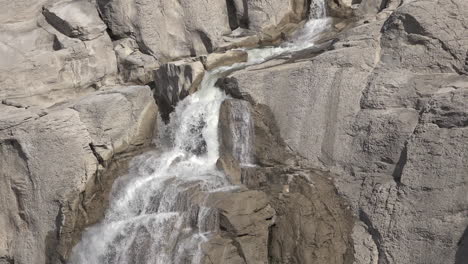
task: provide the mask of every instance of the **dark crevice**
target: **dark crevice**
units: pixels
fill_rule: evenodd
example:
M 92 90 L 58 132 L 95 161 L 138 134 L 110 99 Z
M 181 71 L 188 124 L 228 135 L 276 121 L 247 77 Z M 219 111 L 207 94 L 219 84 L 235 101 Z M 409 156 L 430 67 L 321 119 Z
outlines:
M 205 48 L 208 53 L 212 53 L 213 51 L 213 45 L 210 38 L 209 37 L 205 32 L 201 31 L 197 31 L 197 32 L 199 35 L 202 42 L 205 47 Z
M 236 246 L 237 251 L 239 255 L 244 261 L 244 263 L 248 263 L 248 262 L 244 253 L 240 244 L 237 240 L 233 239 L 232 238 L 232 243 L 235 248 Z
M 468 259 L 468 227 L 467 227 L 461 237 L 457 244 L 458 248 L 455 257 L 455 264 L 466 264 Z
M 404 168 L 407 162 L 407 146 L 408 142 L 406 142 L 402 150 L 398 161 L 392 174 L 393 177 L 396 183 L 401 183 L 401 179 Z
M 96 150 L 95 145 L 92 143 L 90 143 L 89 146 L 92 151 L 93 154 L 96 158 L 99 164 L 103 166 L 104 168 L 105 166 L 105 162 L 104 160 Z
M 370 219 L 368 215 L 361 209 L 359 209 L 359 219 L 367 226 L 367 230 L 371 236 L 378 250 L 378 264 L 385 264 L 389 263 L 388 260 L 385 255 L 382 248 L 382 236 L 379 231 L 375 228 L 374 228 Z
M 233 30 L 239 27 L 239 23 L 238 23 L 236 6 L 235 5 L 234 0 L 227 0 L 226 3 L 227 7 L 227 11 L 230 29 Z
M 389 0 L 383 0 L 381 3 L 381 4 L 378 9 L 378 12 L 380 12 L 384 10 L 386 7 L 387 9 L 388 3 L 391 1 Z M 354 0 L 353 0 L 353 4 L 354 4 Z
M 15 263 L 14 259 L 9 256 L 1 256 L 0 259 L 0 263 L 3 264 L 3 263 L 8 264 L 15 264 Z
M 62 222 L 64 221 L 63 216 L 63 205 L 61 204 L 59 205 L 58 214 L 56 215 L 55 222 L 55 228 L 53 231 L 49 231 L 47 234 L 45 241 L 46 253 L 46 264 L 63 263 L 66 261 L 62 258 L 57 250 L 59 243 L 60 235 L 60 231 L 62 227 Z
M 249 0 L 243 0 L 243 11 L 244 11 L 241 18 L 239 18 L 239 25 L 241 28 L 245 28 L 248 29 L 249 27 L 249 21 L 248 6 L 247 1 Z

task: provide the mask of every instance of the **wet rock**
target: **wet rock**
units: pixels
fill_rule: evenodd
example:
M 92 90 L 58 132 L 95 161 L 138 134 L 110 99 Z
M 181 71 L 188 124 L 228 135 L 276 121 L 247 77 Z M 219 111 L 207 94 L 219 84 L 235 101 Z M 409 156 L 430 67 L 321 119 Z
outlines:
M 219 118 L 220 122 L 218 123 L 220 139 L 219 137 L 220 145 L 220 150 L 221 156 L 226 155 L 231 156 L 241 164 L 253 164 L 254 162 L 253 158 L 254 152 L 254 128 L 253 119 L 251 113 L 251 107 L 248 101 L 233 99 L 227 99 L 221 104 Z
M 218 160 L 216 164 L 217 168 L 225 174 L 228 178 L 231 184 L 237 185 L 241 184 L 241 168 L 238 160 L 237 160 L 229 153 L 223 153 Z
M 198 61 L 179 61 L 171 63 L 164 64 L 158 69 L 154 71 L 155 90 L 154 95 L 161 112 L 163 119 L 167 120 L 169 119 L 169 115 L 173 110 L 176 104 L 185 97 L 197 90 L 203 78 L 205 70 L 202 63 Z

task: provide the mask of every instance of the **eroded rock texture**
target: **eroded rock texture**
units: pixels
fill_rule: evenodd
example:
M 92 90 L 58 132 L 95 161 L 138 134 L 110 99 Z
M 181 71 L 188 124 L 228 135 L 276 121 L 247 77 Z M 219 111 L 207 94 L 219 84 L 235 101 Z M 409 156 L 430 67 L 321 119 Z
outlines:
M 217 84 L 233 97 L 222 105 L 221 126 L 221 156 L 216 166 L 226 173 L 231 183 L 241 185 L 235 192 L 211 194 L 209 204 L 217 210 L 217 235 L 203 245 L 204 263 L 279 263 L 432 264 L 447 263 L 464 264 L 468 262 L 468 34 L 468 3 L 464 0 L 335 0 L 326 2 L 328 14 L 334 17 L 333 27 L 320 45 L 232 73 Z M 166 122 L 176 103 L 197 90 L 207 70 L 247 60 L 245 51 L 228 49 L 278 44 L 298 28 L 314 9 L 309 0 L 98 0 L 0 1 L 0 61 L 0 263 L 66 263 L 72 246 L 79 240 L 83 229 L 101 219 L 115 178 L 126 173 L 130 158 L 151 148 L 159 106 Z M 253 155 L 249 161 L 241 160 L 231 139 L 247 135 L 233 132 L 235 127 L 253 132 L 254 136 L 248 140 Z M 240 109 L 251 112 L 251 124 L 245 127 L 245 116 L 236 114 Z
M 341 173 L 336 179 L 338 191 L 350 202 L 355 214 L 363 224 L 356 224 L 354 235 L 356 263 L 463 263 L 462 237 L 468 224 L 467 149 L 467 99 L 466 51 L 468 46 L 466 32 L 467 22 L 466 1 L 406 1 L 394 10 L 392 1 L 372 20 L 341 33 L 331 50 L 309 59 L 300 59 L 293 63 L 278 60 L 273 67 L 256 66 L 234 73 L 223 82 L 226 89 L 255 103 L 269 105 L 276 119 L 282 136 L 289 147 L 319 166 L 324 165 Z
M 116 88 L 37 112 L 1 105 L 2 119 L 0 123 L 1 199 L 0 254 L 2 259 L 10 259 L 16 263 L 56 263 L 67 258 L 72 241 L 72 233 L 76 225 L 82 225 L 88 221 L 87 206 L 102 189 L 101 183 L 106 181 L 102 173 L 115 160 L 123 159 L 127 154 L 145 147 L 151 143 L 157 109 L 148 86 Z M 118 175 L 107 175 L 114 178 Z

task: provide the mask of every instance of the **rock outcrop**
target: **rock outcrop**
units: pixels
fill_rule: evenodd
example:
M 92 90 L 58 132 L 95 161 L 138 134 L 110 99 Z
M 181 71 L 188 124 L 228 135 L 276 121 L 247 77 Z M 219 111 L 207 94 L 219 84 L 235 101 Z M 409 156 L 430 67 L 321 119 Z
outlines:
M 220 194 L 212 201 L 220 211 L 220 223 L 221 235 L 225 240 L 212 240 L 208 248 L 213 249 L 213 244 L 218 245 L 208 256 L 216 258 L 211 263 L 350 263 L 353 258 L 352 242 L 351 237 L 354 221 L 345 201 L 339 197 L 328 173 L 308 168 L 302 164 L 302 159 L 289 150 L 280 137 L 278 129 L 267 106 L 259 104 L 251 107 L 247 101 L 228 99 L 221 105 L 219 132 L 221 169 L 236 183 L 241 185 L 241 191 Z M 243 261 L 239 261 L 232 255 L 231 245 L 238 245 L 237 252 Z M 249 154 L 255 157 L 256 166 L 244 163 Z M 237 134 L 240 130 L 248 133 L 252 129 L 251 135 Z M 247 150 L 239 151 L 245 144 L 252 147 Z M 221 254 L 227 251 L 231 254 Z M 239 114 L 241 108 L 243 113 Z
M 210 228 L 217 232 L 202 246 L 203 263 L 239 264 L 243 263 L 430 264 L 448 263 L 465 264 L 468 259 L 468 48 L 468 3 L 464 0 L 331 0 L 324 3 L 333 19 L 332 34 L 324 34 L 319 45 L 232 73 L 216 83 L 233 98 L 223 102 L 221 112 L 221 150 L 217 166 L 237 188 L 227 191 L 207 194 L 206 204 L 214 209 Z M 248 60 L 245 50 L 229 50 L 278 44 L 295 31 L 314 10 L 311 1 L 299 0 L 96 0 L 0 1 L 0 7 L 9 12 L 0 13 L 0 263 L 65 263 L 84 229 L 102 219 L 114 179 L 127 173 L 130 158 L 151 148 L 158 111 L 166 122 L 178 101 L 196 91 L 207 71 Z
M 55 263 L 59 260 L 66 260 L 72 241 L 72 232 L 79 217 L 87 218 L 87 209 L 97 194 L 85 191 L 93 187 L 100 192 L 100 183 L 106 181 L 102 177 L 103 173 L 112 161 L 151 144 L 157 110 L 149 88 L 141 86 L 116 88 L 85 97 L 74 101 L 37 112 L 1 105 L 2 118 L 0 122 L 0 161 L 1 183 L 0 247 L 0 259 L 10 260 L 14 263 Z
M 70 99 L 91 92 L 115 78 L 117 71 L 116 61 L 111 40 L 105 31 L 106 27 L 102 22 L 92 4 L 85 1 L 59 2 L 43 10 L 45 15 L 41 14 L 41 0 L 30 6 L 30 1 L 15 1 L 14 7 L 5 6 L 9 11 L 2 17 L 0 29 L 0 80 L 0 98 L 12 101 L 24 106 L 36 106 L 47 107 L 57 102 Z M 66 15 L 71 12 L 73 16 Z
M 466 88 L 467 84 L 466 59 L 467 38 L 463 36 L 467 23 L 467 7 L 464 1 L 413 1 L 404 3 L 394 11 L 395 4 L 391 2 L 371 22 L 367 20 L 340 34 L 332 49 L 317 56 L 290 63 L 279 61 L 272 67 L 255 66 L 235 73 L 224 80 L 225 88 L 234 95 L 244 97 L 253 103 L 269 105 L 276 119 L 282 136 L 289 147 L 319 166 L 329 167 L 340 174 L 335 179 L 338 190 L 349 202 L 361 223 L 357 224 L 354 231 L 355 263 L 462 263 L 460 242 L 468 224 L 467 209 L 467 181 L 468 169 L 464 161 L 467 157 L 466 118 Z
M 60 1 L 44 7 L 43 13 L 47 21 L 60 32 L 65 35 L 72 38 L 78 38 L 81 40 L 91 40 L 96 38 L 103 34 L 107 28 L 103 21 L 101 20 L 95 7 L 92 3 L 85 1 Z
M 153 1 L 118 0 L 105 1 L 99 0 L 98 5 L 104 20 L 109 27 L 113 37 L 118 38 L 131 37 L 137 41 L 142 52 L 153 55 L 163 62 L 189 56 L 204 55 L 226 46 L 226 42 L 235 42 L 239 41 L 233 31 L 239 28 L 248 29 L 251 34 L 262 34 L 254 40 L 255 44 L 264 38 L 270 41 L 279 37 L 281 32 L 290 28 L 292 24 L 296 24 L 306 17 L 309 2 L 302 0 L 290 0 L 286 1 L 278 0 L 251 1 L 223 0 L 208 1 L 204 0 L 188 1 L 161 0 Z

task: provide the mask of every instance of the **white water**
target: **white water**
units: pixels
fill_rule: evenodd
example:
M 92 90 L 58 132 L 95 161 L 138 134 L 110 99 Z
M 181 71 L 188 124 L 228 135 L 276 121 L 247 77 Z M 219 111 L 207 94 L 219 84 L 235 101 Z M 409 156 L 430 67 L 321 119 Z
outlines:
M 329 21 L 323 10 L 313 12 L 312 17 L 292 40 L 279 47 L 248 50 L 248 62 L 219 68 L 207 73 L 202 82 L 200 91 L 189 96 L 178 104 L 167 128 L 170 140 L 170 148 L 161 154 L 148 153 L 135 159 L 127 176 L 119 178 L 114 184 L 110 199 L 110 205 L 102 222 L 86 230 L 81 240 L 73 250 L 70 262 L 74 264 L 133 263 L 143 264 L 148 263 L 162 264 L 199 263 L 203 257 L 200 248 L 202 242 L 208 240 L 211 234 L 217 231 L 218 222 L 216 210 L 207 207 L 204 201 L 210 192 L 227 191 L 237 188 L 229 184 L 225 176 L 217 170 L 215 165 L 218 158 L 218 120 L 220 105 L 227 96 L 215 86 L 217 79 L 227 73 L 252 65 L 261 63 L 287 52 L 292 52 L 312 47 L 319 33 L 328 27 Z M 323 0 L 316 0 L 313 4 L 324 9 Z

